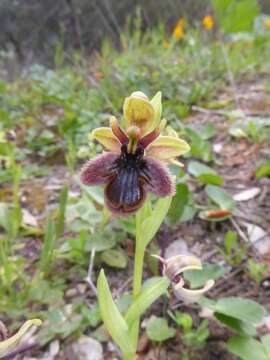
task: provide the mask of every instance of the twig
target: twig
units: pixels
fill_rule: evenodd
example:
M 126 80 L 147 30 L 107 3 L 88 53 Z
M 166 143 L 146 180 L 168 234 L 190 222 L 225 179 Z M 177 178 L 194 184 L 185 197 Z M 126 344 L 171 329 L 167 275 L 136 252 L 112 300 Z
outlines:
M 23 345 L 14 350 L 8 354 L 2 357 L 1 356 L 1 360 L 11 360 L 15 358 L 15 356 L 22 353 L 32 349 L 40 345 L 38 344 L 40 343 L 35 342 L 37 343 L 27 344 Z
M 133 278 L 131 277 L 130 276 L 127 280 L 122 283 L 122 286 L 121 284 L 119 288 L 118 288 L 114 297 L 118 298 L 119 295 L 120 297 L 120 295 L 125 289 L 127 287 L 132 283 Z
M 207 109 L 194 105 L 192 107 L 193 112 L 194 111 L 200 112 L 202 113 L 212 115 L 214 114 L 219 115 L 225 115 L 226 111 L 222 110 L 220 110 L 214 109 L 216 110 L 211 109 Z
M 239 234 L 242 239 L 246 242 L 249 243 L 249 240 L 245 233 L 244 233 L 236 221 L 232 218 L 230 218 L 230 220 L 233 225 Z
M 89 264 L 88 273 L 86 278 L 86 282 L 90 285 L 89 286 L 96 296 L 97 296 L 97 289 L 93 282 L 92 277 L 93 268 L 95 255 L 95 249 L 94 247 L 92 251 L 91 251 Z

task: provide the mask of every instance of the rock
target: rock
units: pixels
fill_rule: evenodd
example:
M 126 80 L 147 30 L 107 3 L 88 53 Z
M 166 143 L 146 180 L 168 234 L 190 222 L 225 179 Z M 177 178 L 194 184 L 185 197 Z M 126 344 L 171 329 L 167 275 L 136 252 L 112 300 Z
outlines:
M 103 350 L 101 344 L 96 340 L 90 337 L 82 337 L 77 341 L 68 347 L 68 351 L 66 351 L 66 355 L 68 360 L 103 360 Z
M 38 227 L 38 223 L 36 218 L 26 209 L 22 209 L 22 220 L 23 224 L 28 225 L 34 227 Z
M 220 153 L 221 153 L 223 146 L 221 143 L 215 143 L 213 146 L 213 150 L 214 152 L 219 154 Z
M 247 227 L 247 232 L 250 240 L 253 245 L 258 251 L 261 255 L 265 255 L 270 252 L 270 237 L 264 229 L 257 225 L 256 225 L 249 223 L 245 223 L 246 229 Z
M 59 340 L 55 340 L 51 342 L 49 346 L 49 354 L 50 358 L 55 359 L 58 354 L 60 350 L 60 344 Z

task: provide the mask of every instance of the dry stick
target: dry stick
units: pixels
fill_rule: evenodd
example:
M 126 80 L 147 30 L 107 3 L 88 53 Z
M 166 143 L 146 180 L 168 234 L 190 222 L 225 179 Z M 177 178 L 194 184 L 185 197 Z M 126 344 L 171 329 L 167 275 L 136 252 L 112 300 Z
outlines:
M 245 242 L 249 243 L 249 247 L 253 247 L 253 249 L 256 253 L 256 254 L 260 259 L 261 255 L 257 249 L 255 248 L 254 244 L 257 243 L 267 237 L 268 235 L 267 233 L 261 236 L 260 238 L 256 239 L 256 241 L 252 243 L 250 240 L 241 229 L 239 225 L 238 226 L 237 222 L 232 218 L 230 219 L 233 225 L 238 232 L 240 236 Z
M 97 296 L 97 289 L 93 282 L 92 277 L 93 268 L 95 255 L 95 249 L 94 247 L 92 251 L 91 251 L 89 264 L 88 273 L 86 278 L 86 282 L 90 285 L 89 286 L 96 296 Z
M 32 349 L 40 345 L 38 344 L 40 343 L 35 343 L 31 344 L 26 344 L 19 347 L 8 354 L 2 357 L 1 356 L 1 360 L 10 360 L 14 359 L 17 355 Z
M 249 239 L 248 238 L 242 230 L 236 221 L 232 218 L 230 218 L 230 220 L 233 225 L 239 234 L 242 239 L 246 242 L 249 243 Z
M 127 280 L 122 283 L 115 293 L 114 298 L 118 298 L 123 291 L 131 284 L 132 284 L 132 282 L 133 278 L 131 277 L 130 276 Z

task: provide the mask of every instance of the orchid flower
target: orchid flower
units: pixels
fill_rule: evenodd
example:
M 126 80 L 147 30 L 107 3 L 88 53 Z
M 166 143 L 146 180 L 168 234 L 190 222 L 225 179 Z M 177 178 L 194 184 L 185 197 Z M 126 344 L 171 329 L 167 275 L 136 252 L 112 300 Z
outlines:
M 151 101 L 143 92 L 136 91 L 124 100 L 123 111 L 125 126 L 125 131 L 121 128 L 117 119 L 113 115 L 110 119 L 110 127 L 101 127 L 92 131 L 91 138 L 96 140 L 104 146 L 106 152 L 87 162 L 82 169 L 80 177 L 82 183 L 86 185 L 105 185 L 104 191 L 105 205 L 114 213 L 124 215 L 136 212 L 143 204 L 149 191 L 159 197 L 169 196 L 175 194 L 175 184 L 166 164 L 179 164 L 175 158 L 189 151 L 189 145 L 183 140 L 179 138 L 176 132 L 172 131 L 167 136 L 162 136 L 161 132 L 166 124 L 166 120 L 161 120 L 161 92 L 157 93 Z
M 184 271 L 191 270 L 202 270 L 202 264 L 200 260 L 194 256 L 190 255 L 178 255 L 165 259 L 157 255 L 152 255 L 159 259 L 163 265 L 163 275 L 167 277 L 171 282 L 172 287 L 175 297 L 179 300 L 181 300 L 186 303 L 190 303 L 198 301 L 203 294 L 209 290 L 214 286 L 214 280 L 209 279 L 201 289 L 188 289 L 184 287 L 185 283 L 184 279 L 181 275 Z

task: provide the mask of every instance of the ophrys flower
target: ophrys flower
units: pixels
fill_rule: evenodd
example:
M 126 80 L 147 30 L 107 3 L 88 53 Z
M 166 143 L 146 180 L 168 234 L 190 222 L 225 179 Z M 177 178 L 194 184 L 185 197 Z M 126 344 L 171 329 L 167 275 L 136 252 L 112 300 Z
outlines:
M 175 297 L 179 300 L 181 300 L 186 303 L 190 303 L 198 301 L 200 297 L 214 286 L 214 280 L 210 279 L 204 284 L 203 288 L 199 289 L 187 289 L 185 286 L 185 281 L 182 275 L 183 272 L 189 270 L 202 270 L 202 263 L 199 259 L 192 255 L 178 255 L 165 259 L 157 255 L 152 255 L 159 259 L 163 265 L 163 275 L 168 277 L 171 282 L 172 287 Z
M 110 127 L 95 128 L 90 137 L 100 142 L 108 151 L 87 162 L 81 171 L 81 182 L 86 185 L 105 185 L 104 196 L 106 205 L 113 213 L 128 214 L 135 212 L 142 206 L 149 191 L 160 197 L 172 195 L 175 191 L 175 185 L 171 175 L 166 166 L 169 162 L 178 164 L 175 158 L 189 150 L 189 145 L 183 140 L 179 139 L 176 133 L 172 131 L 166 136 L 160 135 L 166 124 L 165 120 L 160 121 L 161 113 L 161 92 L 157 93 L 151 101 L 144 93 L 138 91 L 131 94 L 131 96 L 125 99 L 123 109 L 126 131 L 122 129 L 114 116 L 110 118 Z

